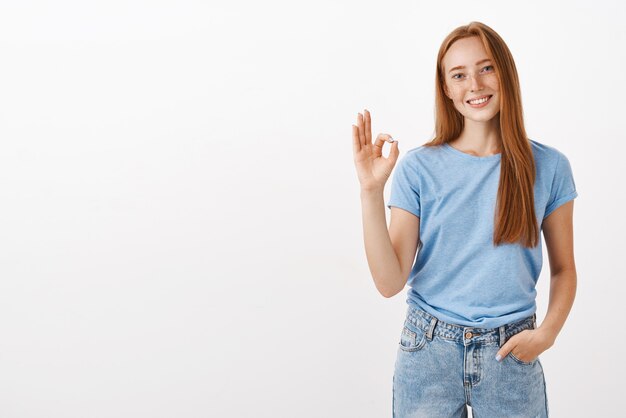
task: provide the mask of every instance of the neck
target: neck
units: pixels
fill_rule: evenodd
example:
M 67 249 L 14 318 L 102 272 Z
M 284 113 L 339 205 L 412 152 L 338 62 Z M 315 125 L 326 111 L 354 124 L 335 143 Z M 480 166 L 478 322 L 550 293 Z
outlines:
M 486 156 L 496 154 L 502 152 L 502 142 L 500 134 L 499 118 L 497 116 L 486 122 L 471 120 L 466 118 L 464 128 L 460 136 L 451 142 L 457 148 L 465 152 L 479 156 Z

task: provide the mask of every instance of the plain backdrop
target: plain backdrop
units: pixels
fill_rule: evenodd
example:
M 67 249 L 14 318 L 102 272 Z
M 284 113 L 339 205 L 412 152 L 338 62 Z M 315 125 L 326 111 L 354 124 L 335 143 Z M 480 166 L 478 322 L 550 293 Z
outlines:
M 477 19 L 498 31 L 513 52 L 520 78 L 528 137 L 561 150 L 570 160 L 579 197 L 575 199 L 574 228 L 578 289 L 573 309 L 554 346 L 542 353 L 551 417 L 616 416 L 623 412 L 625 294 L 624 189 L 626 66 L 626 6 L 620 1 L 485 2 L 251 1 L 32 1 L 1 2 L 0 17 L 0 418 L 252 417 L 259 418 L 390 417 L 394 360 L 406 310 L 406 290 L 387 300 L 377 292 L 367 266 L 363 244 L 360 192 L 352 155 L 351 126 L 365 107 L 372 113 L 374 135 L 384 131 L 398 140 L 401 154 L 433 138 L 435 58 L 442 39 L 456 27 Z M 547 311 L 550 275 L 544 241 L 544 263 L 538 285 L 538 325 Z

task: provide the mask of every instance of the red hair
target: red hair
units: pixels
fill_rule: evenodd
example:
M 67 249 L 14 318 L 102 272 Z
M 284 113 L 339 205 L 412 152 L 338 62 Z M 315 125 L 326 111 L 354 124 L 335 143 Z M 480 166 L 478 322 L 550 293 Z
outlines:
M 494 30 L 482 23 L 475 21 L 455 29 L 442 42 L 437 58 L 435 112 L 435 137 L 423 146 L 434 146 L 449 142 L 459 137 L 464 127 L 464 117 L 456 109 L 452 101 L 445 95 L 442 62 L 444 56 L 453 43 L 460 39 L 475 36 L 481 40 L 488 55 L 494 64 L 499 83 L 500 99 L 499 125 L 502 142 L 500 178 L 494 217 L 494 231 L 493 240 L 494 246 L 504 243 L 519 243 L 527 247 L 535 247 L 539 242 L 539 231 L 534 206 L 535 164 L 530 142 L 526 135 L 524 126 L 519 79 L 512 54 L 503 40 Z

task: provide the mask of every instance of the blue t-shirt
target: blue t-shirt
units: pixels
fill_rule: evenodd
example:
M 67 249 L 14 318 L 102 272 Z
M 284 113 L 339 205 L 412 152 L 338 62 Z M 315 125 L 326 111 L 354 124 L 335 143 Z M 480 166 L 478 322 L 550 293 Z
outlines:
M 494 247 L 493 240 L 495 207 L 499 183 L 501 154 L 479 157 L 465 153 L 447 144 L 433 147 L 420 146 L 409 150 L 398 162 L 394 171 L 388 208 L 399 207 L 420 217 L 420 241 L 416 258 L 407 283 L 410 287 L 406 302 L 424 310 L 445 322 L 483 328 L 494 328 L 531 316 L 536 310 L 536 285 L 542 266 L 542 239 L 532 250 L 519 244 L 503 244 Z M 534 187 L 535 213 L 539 222 L 564 203 L 578 196 L 570 164 L 565 155 L 553 147 L 530 140 L 536 167 L 536 178 Z

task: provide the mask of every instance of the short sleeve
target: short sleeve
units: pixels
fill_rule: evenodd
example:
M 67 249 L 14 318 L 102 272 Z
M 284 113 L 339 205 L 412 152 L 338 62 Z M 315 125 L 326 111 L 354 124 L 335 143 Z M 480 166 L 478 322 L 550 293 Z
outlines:
M 544 219 L 553 212 L 556 208 L 578 196 L 570 163 L 566 156 L 559 152 L 559 158 L 556 165 L 556 168 L 548 201 L 544 214 Z
M 420 205 L 420 193 L 415 160 L 410 154 L 407 154 L 398 161 L 393 174 L 391 188 L 390 197 L 387 206 L 389 209 L 393 206 L 403 209 L 419 217 L 421 216 Z

